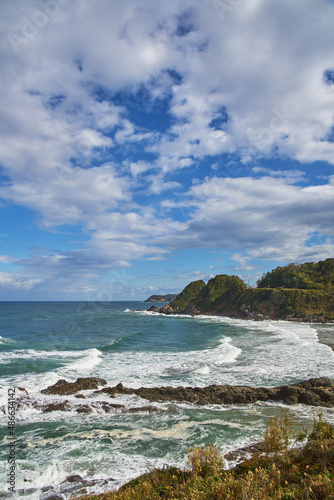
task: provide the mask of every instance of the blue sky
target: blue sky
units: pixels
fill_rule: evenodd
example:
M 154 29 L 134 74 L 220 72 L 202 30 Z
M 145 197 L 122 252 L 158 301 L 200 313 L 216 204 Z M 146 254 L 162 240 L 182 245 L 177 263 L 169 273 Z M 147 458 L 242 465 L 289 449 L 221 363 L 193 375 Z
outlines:
M 95 0 L 16 0 L 0 2 L 1 15 L 0 64 L 0 300 L 143 300 L 152 294 L 179 292 L 189 282 L 223 273 L 236 274 L 252 285 L 267 270 L 292 262 L 318 261 L 333 256 L 334 232 L 334 3 L 330 0 L 174 0 L 165 3 L 154 0 Z

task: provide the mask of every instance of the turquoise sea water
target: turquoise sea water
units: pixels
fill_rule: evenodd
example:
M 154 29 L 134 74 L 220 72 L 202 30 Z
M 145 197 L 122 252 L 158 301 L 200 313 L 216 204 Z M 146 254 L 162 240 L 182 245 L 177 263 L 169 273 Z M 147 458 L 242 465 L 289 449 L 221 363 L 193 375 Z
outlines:
M 216 317 L 175 317 L 153 314 L 146 311 L 152 304 L 137 302 L 76 303 L 72 302 L 2 302 L 0 306 L 0 357 L 1 413 L 0 497 L 8 491 L 8 444 L 11 440 L 7 427 L 7 388 L 24 387 L 33 400 L 41 404 L 59 401 L 60 397 L 41 395 L 40 390 L 62 379 L 74 381 L 79 377 L 95 376 L 106 379 L 110 387 L 122 382 L 127 387 L 154 386 L 206 386 L 212 384 L 228 384 L 258 386 L 273 386 L 296 382 L 313 377 L 327 376 L 334 380 L 334 353 L 330 348 L 318 342 L 317 328 L 334 331 L 334 325 L 312 325 L 273 321 L 255 322 Z M 167 464 L 185 465 L 186 449 L 196 444 L 218 443 L 226 452 L 260 439 L 270 416 L 281 413 L 285 405 L 263 404 L 225 406 L 164 403 L 154 405 L 161 409 L 160 413 L 106 413 L 96 410 L 90 414 L 79 414 L 75 411 L 42 413 L 27 402 L 20 406 L 16 416 L 16 496 L 20 492 L 20 498 L 44 499 L 42 488 L 51 485 L 57 487 L 68 475 L 77 474 L 86 479 L 112 478 L 115 487 L 155 466 Z M 297 425 L 302 426 L 312 421 L 320 409 L 300 405 L 287 407 Z M 122 404 L 129 408 L 147 405 L 147 401 L 135 396 L 118 396 L 114 399 L 94 394 L 92 401 L 105 400 Z M 323 409 L 324 417 L 334 423 L 334 410 Z M 79 404 L 75 396 L 66 396 L 70 403 Z M 94 486 L 92 492 L 110 488 L 110 482 L 99 490 Z

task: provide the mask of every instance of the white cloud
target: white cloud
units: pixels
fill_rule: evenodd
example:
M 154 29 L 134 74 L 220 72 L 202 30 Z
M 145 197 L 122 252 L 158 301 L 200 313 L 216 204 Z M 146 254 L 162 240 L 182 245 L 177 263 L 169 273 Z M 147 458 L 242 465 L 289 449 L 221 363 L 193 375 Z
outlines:
M 62 224 L 76 224 L 82 228 L 86 241 L 79 250 L 44 250 L 18 262 L 30 276 L 43 276 L 47 283 L 72 291 L 71 279 L 82 291 L 94 289 L 95 285 L 85 285 L 85 280 L 95 280 L 111 269 L 126 267 L 138 259 L 163 260 L 171 250 L 187 248 L 220 248 L 229 250 L 243 269 L 252 268 L 252 259 L 299 259 L 331 255 L 333 232 L 333 177 L 321 185 L 310 186 L 302 168 L 288 171 L 255 165 L 244 178 L 236 167 L 234 178 L 204 178 L 208 173 L 205 161 L 211 156 L 216 172 L 220 154 L 228 154 L 248 165 L 261 158 L 286 158 L 306 163 L 324 161 L 334 164 L 334 143 L 330 136 L 334 126 L 334 86 L 323 80 L 324 71 L 333 69 L 334 3 L 326 0 L 250 0 L 235 3 L 222 14 L 214 1 L 185 0 L 124 2 L 78 0 L 29 3 L 23 0 L 13 0 L 2 5 L 0 54 L 2 85 L 0 95 L 0 161 L 3 175 L 0 190 L 2 202 L 24 206 L 38 213 L 40 227 L 50 229 Z M 10 286 L 33 287 L 36 278 L 2 275 L 2 281 Z M 193 175 L 199 180 L 188 189 Z M 234 168 L 232 159 L 224 174 Z M 131 96 L 131 107 L 122 94 Z M 317 233 L 322 236 L 318 241 L 310 236 Z M 10 257 L 3 258 L 2 263 L 10 263 Z
M 22 276 L 13 275 L 8 273 L 0 272 L 0 288 L 12 290 L 14 289 L 19 290 L 28 291 L 32 289 L 39 284 L 40 280 L 26 277 Z
M 309 255 L 332 253 L 332 247 L 329 240 L 334 237 L 333 221 L 334 215 L 334 175 L 326 185 L 304 187 L 297 185 L 292 185 L 289 178 L 275 178 L 267 176 L 259 178 L 211 178 L 192 186 L 188 193 L 189 203 L 193 204 L 193 212 L 186 229 L 182 229 L 170 236 L 167 240 L 163 239 L 164 244 L 169 245 L 173 248 L 219 248 L 232 250 L 236 248 L 247 250 L 247 255 L 259 259 L 299 259 Z M 328 238 L 327 245 L 313 245 L 308 241 L 313 233 L 318 233 Z M 240 251 L 235 254 L 240 261 Z

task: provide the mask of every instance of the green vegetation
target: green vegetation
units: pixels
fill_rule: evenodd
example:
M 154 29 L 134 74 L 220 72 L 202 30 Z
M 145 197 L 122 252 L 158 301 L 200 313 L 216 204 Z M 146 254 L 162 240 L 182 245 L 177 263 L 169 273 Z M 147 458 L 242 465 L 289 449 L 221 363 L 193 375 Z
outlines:
M 311 262 L 302 264 L 300 265 L 290 264 L 284 267 L 278 267 L 274 270 L 265 274 L 258 282 L 257 285 L 260 288 L 270 287 L 271 288 L 275 288 L 279 287 L 299 289 L 322 289 L 334 286 L 334 258 L 330 258 L 316 263 Z
M 205 282 L 202 280 L 192 282 L 186 286 L 182 292 L 177 296 L 175 300 L 168 305 L 177 311 L 175 312 L 184 310 L 186 306 L 194 302 L 194 301 L 198 296 L 201 291 L 205 286 Z
M 162 469 L 156 469 L 122 486 L 119 491 L 87 497 L 86 500 L 156 500 L 160 499 L 197 500 L 265 500 L 269 499 L 292 500 L 334 500 L 334 426 L 322 420 L 321 415 L 314 422 L 313 428 L 304 447 L 287 449 L 292 433 L 291 419 L 285 414 L 279 420 L 272 418 L 265 434 L 262 453 L 257 452 L 230 471 L 223 468 L 224 461 L 218 445 L 211 445 L 207 448 L 195 447 L 188 451 L 188 468 L 166 467 Z M 308 434 L 306 430 L 302 437 Z
M 334 295 L 332 290 L 308 290 L 275 288 L 258 288 L 256 289 L 248 289 L 242 294 L 238 298 L 235 303 L 235 310 L 241 312 L 246 307 L 250 311 L 256 314 L 260 314 L 273 319 L 289 319 L 298 318 L 307 320 L 313 317 L 322 318 L 327 321 L 334 321 Z
M 262 277 L 258 282 L 257 288 L 249 288 L 238 276 L 219 275 L 212 279 L 206 284 L 202 281 L 197 281 L 189 284 L 166 309 L 162 308 L 161 312 L 171 313 L 184 312 L 189 314 L 204 313 L 219 314 L 248 319 L 297 319 L 307 321 L 334 321 L 334 259 L 329 259 L 316 263 L 309 263 L 298 265 L 291 264 L 284 267 L 279 267 Z
M 194 303 L 195 307 L 204 312 L 211 312 L 220 309 L 221 306 L 228 307 L 234 305 L 236 299 L 247 287 L 243 281 L 238 276 L 218 275 L 208 281 L 207 285 L 199 293 Z

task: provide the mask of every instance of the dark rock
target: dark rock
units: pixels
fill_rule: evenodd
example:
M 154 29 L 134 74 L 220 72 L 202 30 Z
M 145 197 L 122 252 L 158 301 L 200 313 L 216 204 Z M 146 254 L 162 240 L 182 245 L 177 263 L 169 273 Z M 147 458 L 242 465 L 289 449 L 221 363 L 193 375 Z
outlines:
M 98 389 L 98 386 L 102 386 L 108 383 L 103 379 L 96 378 L 92 377 L 93 378 L 79 378 L 74 382 L 68 382 L 62 379 L 55 384 L 41 391 L 41 393 L 46 394 L 71 395 L 76 393 L 82 390 Z
M 103 403 L 101 407 L 106 413 L 114 412 L 114 410 L 121 410 L 126 407 L 125 406 L 121 404 L 112 404 L 104 402 Z
M 160 313 L 162 313 L 168 315 L 177 313 L 178 311 L 173 309 L 173 308 L 167 305 L 168 306 L 165 306 L 161 308 L 160 309 Z
M 60 484 L 62 484 L 67 482 L 72 483 L 76 482 L 74 483 L 81 482 L 82 484 L 83 480 L 82 477 L 79 475 L 69 475 L 71 476 L 67 476 L 66 479 Z
M 116 388 L 114 387 L 107 387 L 102 389 L 101 389 L 97 391 L 94 391 L 94 394 L 107 394 L 111 397 L 114 397 L 117 392 Z
M 75 408 L 77 413 L 86 413 L 84 414 L 92 413 L 93 410 L 92 407 L 91 407 L 87 405 L 82 405 L 80 406 Z
M 160 310 L 159 308 L 155 306 L 151 306 L 148 310 L 150 312 L 158 312 L 159 314 Z
M 54 487 L 52 486 L 44 486 L 46 487 L 42 487 L 41 491 L 44 493 L 51 491 L 54 491 Z
M 64 400 L 66 401 L 55 403 L 51 403 L 42 407 L 41 410 L 42 408 L 43 413 L 48 413 L 54 411 L 68 411 L 72 408 L 71 407 L 68 400 Z
M 144 406 L 142 407 L 136 407 L 125 410 L 125 413 L 132 413 L 141 412 L 156 413 L 160 413 L 164 411 L 154 406 Z
M 81 399 L 85 399 L 85 396 L 82 394 L 78 394 L 74 396 L 76 397 L 75 398 Z
M 125 388 L 121 383 L 112 388 L 106 388 L 112 395 L 117 394 L 135 394 L 142 398 L 152 402 L 166 401 L 189 402 L 203 405 L 208 404 L 246 404 L 253 403 L 257 401 L 279 401 L 289 404 L 296 404 L 300 403 L 311 405 L 330 407 L 334 407 L 334 393 L 333 384 L 329 378 L 318 378 L 295 384 L 273 388 L 254 388 L 246 386 L 212 385 L 204 388 L 198 387 L 169 387 L 171 386 L 149 388 L 143 387 L 136 389 Z
M 200 311 L 193 305 L 192 304 L 188 304 L 185 308 L 185 309 L 181 311 L 181 314 L 189 315 L 193 316 L 201 314 L 200 313 Z
M 231 451 L 224 455 L 224 458 L 229 461 L 234 460 L 232 461 L 239 460 L 237 461 L 244 459 L 247 455 L 257 453 L 262 453 L 263 451 L 263 442 L 259 442 Z

